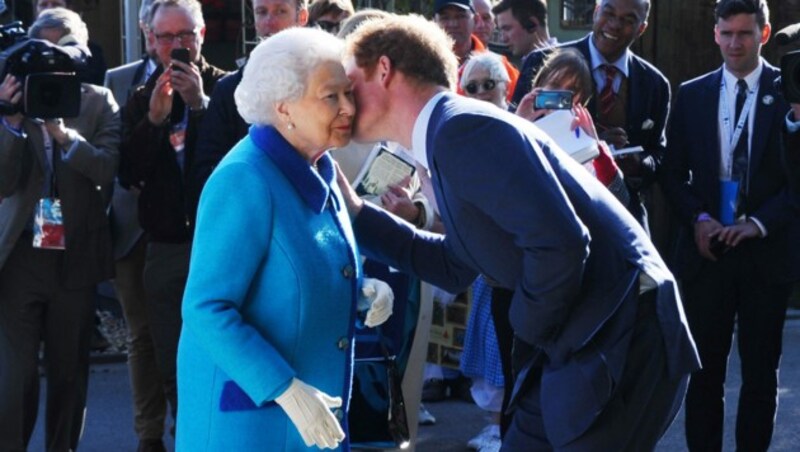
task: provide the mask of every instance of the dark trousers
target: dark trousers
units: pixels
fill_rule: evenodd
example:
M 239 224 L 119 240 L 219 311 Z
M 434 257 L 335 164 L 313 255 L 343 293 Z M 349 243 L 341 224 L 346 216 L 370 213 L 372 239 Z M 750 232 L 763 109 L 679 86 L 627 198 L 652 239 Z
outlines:
M 708 262 L 697 276 L 683 285 L 685 313 L 701 359 L 702 369 L 692 375 L 686 399 L 686 436 L 689 449 L 693 451 L 722 451 L 724 408 L 724 386 L 728 361 L 735 325 L 737 329 L 742 381 L 739 398 L 736 427 L 737 450 L 750 451 L 766 451 L 771 441 L 777 405 L 778 371 L 782 348 L 783 325 L 791 286 L 787 284 L 769 284 L 761 278 L 746 247 L 730 250 L 716 263 Z
M 144 271 L 144 283 L 147 300 L 147 310 L 151 333 L 156 354 L 156 360 L 173 417 L 176 420 L 178 407 L 176 371 L 177 348 L 182 324 L 181 309 L 183 295 L 188 274 L 191 247 L 189 243 L 177 244 L 150 242 L 147 246 L 146 261 Z
M 492 287 L 492 298 L 491 309 L 493 321 L 497 338 L 504 381 L 504 390 L 500 428 L 502 438 L 511 426 L 512 415 L 506 413 L 513 389 L 514 375 L 512 368 L 512 353 L 514 337 L 514 332 L 510 323 L 509 314 L 511 302 L 514 292 L 510 290 L 498 287 Z
M 685 392 L 688 376 L 671 379 L 667 374 L 664 344 L 653 300 L 639 302 L 631 344 L 623 372 L 614 394 L 594 423 L 584 434 L 558 450 L 587 452 L 626 451 L 635 452 L 653 450 L 673 420 L 679 409 Z M 542 368 L 534 368 L 530 384 L 517 403 L 512 424 L 503 441 L 502 451 L 513 452 L 553 450 L 544 430 L 540 397 Z
M 90 341 L 93 324 L 93 287 L 69 289 L 62 284 L 61 271 L 62 252 L 32 248 L 30 234 L 23 234 L 0 271 L 0 451 L 25 451 L 36 423 L 39 400 L 39 360 L 40 344 L 44 344 L 44 366 L 47 388 L 45 424 L 45 443 L 47 451 L 66 451 L 76 448 L 82 432 L 87 393 Z
M 127 255 L 115 262 L 116 275 L 114 282 L 114 287 L 122 309 L 128 329 L 128 367 L 130 376 L 134 411 L 134 430 L 140 440 L 159 439 L 163 437 L 165 420 L 167 413 L 167 402 L 164 387 L 156 360 L 156 354 L 151 333 L 151 328 L 148 318 L 146 298 L 143 279 L 147 240 L 142 236 Z

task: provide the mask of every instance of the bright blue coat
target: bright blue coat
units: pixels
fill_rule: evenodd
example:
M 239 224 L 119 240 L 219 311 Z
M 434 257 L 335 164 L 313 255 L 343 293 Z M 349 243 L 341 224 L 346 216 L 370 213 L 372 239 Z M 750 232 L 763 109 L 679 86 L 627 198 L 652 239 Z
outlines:
M 183 302 L 183 325 L 178 354 L 178 396 L 180 404 L 177 428 L 177 449 L 184 451 L 286 451 L 307 450 L 297 429 L 274 399 L 282 393 L 294 376 L 330 395 L 349 401 L 357 288 L 362 274 L 349 218 L 336 183 L 332 160 L 326 153 L 318 162 L 318 173 L 271 127 L 255 127 L 224 159 L 208 181 L 200 201 L 189 276 Z M 345 408 L 335 411 L 347 433 Z

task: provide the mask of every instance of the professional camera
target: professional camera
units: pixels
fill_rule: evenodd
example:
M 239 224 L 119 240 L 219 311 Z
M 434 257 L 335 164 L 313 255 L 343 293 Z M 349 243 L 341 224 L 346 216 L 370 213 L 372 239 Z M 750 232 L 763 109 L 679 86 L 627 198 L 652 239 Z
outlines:
M 29 38 L 22 26 L 21 22 L 14 22 L 0 27 L 0 82 L 5 79 L 6 73 L 14 76 L 22 83 L 23 97 L 18 104 L 0 101 L 0 115 L 9 115 L 21 112 L 27 116 L 41 119 L 74 117 L 79 116 L 81 92 L 80 81 L 76 74 L 77 67 L 85 61 L 86 53 L 77 47 L 72 48 L 57 46 L 43 40 Z

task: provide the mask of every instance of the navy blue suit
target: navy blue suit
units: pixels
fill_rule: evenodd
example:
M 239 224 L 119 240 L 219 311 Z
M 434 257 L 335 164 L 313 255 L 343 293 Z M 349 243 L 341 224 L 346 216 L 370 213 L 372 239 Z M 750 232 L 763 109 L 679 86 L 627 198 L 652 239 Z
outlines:
M 427 132 L 428 163 L 438 204 L 447 235 L 443 237 L 419 231 L 368 204 L 356 218 L 354 224 L 361 252 L 454 292 L 465 288 L 479 272 L 514 290 L 509 317 L 521 349 L 530 351 L 515 362 L 518 374 L 515 421 L 504 441 L 509 450 L 536 448 L 538 444 L 566 448 L 609 447 L 616 449 L 633 444 L 654 446 L 679 407 L 681 381 L 699 365 L 693 343 L 684 320 L 675 282 L 642 228 L 617 200 L 581 166 L 550 144 L 533 124 L 488 104 L 447 94 L 435 107 Z M 643 409 L 654 417 L 639 416 L 623 428 L 609 424 L 620 406 L 618 401 L 643 381 L 634 375 L 642 363 L 628 352 L 643 343 L 648 357 L 656 358 L 655 372 L 646 383 L 664 389 L 657 402 L 648 395 L 625 409 L 630 413 Z M 646 272 L 656 283 L 647 303 L 638 295 L 640 273 Z M 647 324 L 650 338 L 639 337 L 639 326 Z M 640 421 L 652 423 L 637 430 L 630 427 Z M 519 428 L 524 422 L 526 431 L 537 430 L 532 438 Z M 538 423 L 529 420 L 542 410 Z
M 670 104 L 670 84 L 659 70 L 637 55 L 631 53 L 628 60 L 629 74 L 625 81 L 628 85 L 628 98 L 626 108 L 626 124 L 624 128 L 627 133 L 630 146 L 642 146 L 645 151 L 642 155 L 641 174 L 636 177 L 626 176 L 626 182 L 631 194 L 637 194 L 655 181 L 655 176 L 666 146 L 665 130 Z M 590 34 L 579 40 L 565 43 L 552 48 L 536 50 L 525 57 L 520 77 L 512 98 L 513 104 L 518 104 L 524 95 L 532 90 L 532 80 L 543 64 L 545 59 L 555 48 L 575 48 L 581 52 L 591 67 L 591 59 L 589 47 Z M 646 213 L 638 195 L 633 197 L 629 209 L 642 224 L 646 224 Z M 588 107 L 596 119 L 597 109 L 596 100 L 598 91 L 595 85 Z
M 674 269 L 682 284 L 688 319 L 704 368 L 692 376 L 686 402 L 687 440 L 691 450 L 720 450 L 722 439 L 724 384 L 727 361 L 736 321 L 743 380 L 737 420 L 737 448 L 743 450 L 766 450 L 771 438 L 777 399 L 777 375 L 781 352 L 783 322 L 792 281 L 797 279 L 797 267 L 790 262 L 798 244 L 798 210 L 791 205 L 781 146 L 781 134 L 788 106 L 772 84 L 780 72 L 765 62 L 756 99 L 749 162 L 749 190 L 742 202 L 745 216 L 758 218 L 768 231 L 766 237 L 747 239 L 726 253 L 715 263 L 699 255 L 694 239 L 694 219 L 701 211 L 719 219 L 720 203 L 720 140 L 718 117 L 722 68 L 685 83 L 679 89 L 669 127 L 669 146 L 664 160 L 662 185 L 681 225 L 676 245 Z

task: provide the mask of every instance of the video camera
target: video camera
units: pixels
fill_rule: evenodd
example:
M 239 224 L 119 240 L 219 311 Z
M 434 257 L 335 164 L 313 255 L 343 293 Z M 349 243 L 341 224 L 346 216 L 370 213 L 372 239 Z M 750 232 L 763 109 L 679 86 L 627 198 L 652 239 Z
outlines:
M 15 105 L 5 101 L 0 101 L 0 115 L 11 115 L 21 111 L 25 116 L 42 119 L 76 117 L 80 113 L 81 84 L 75 70 L 84 62 L 87 55 L 77 47 L 57 46 L 43 40 L 29 38 L 20 21 L 0 26 L 0 82 L 5 79 L 6 74 L 14 75 L 23 85 L 22 101 Z
M 790 103 L 800 103 L 800 50 L 789 52 L 782 56 L 780 65 L 781 69 L 781 76 L 775 81 L 776 85 L 780 87 L 786 101 Z M 800 39 L 800 24 L 794 24 L 784 28 L 777 33 L 775 37 L 778 45 L 787 45 Z

